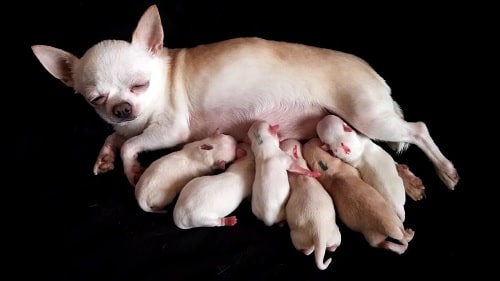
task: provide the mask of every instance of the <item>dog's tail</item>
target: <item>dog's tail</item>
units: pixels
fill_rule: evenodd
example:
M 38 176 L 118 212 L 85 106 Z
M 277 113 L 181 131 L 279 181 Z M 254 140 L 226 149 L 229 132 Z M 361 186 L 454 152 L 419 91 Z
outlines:
M 407 150 L 410 144 L 411 143 L 403 142 L 387 142 L 387 144 L 392 150 L 396 152 L 397 155 L 401 154 Z M 395 101 L 393 101 L 394 108 L 396 113 L 403 119 L 404 119 L 404 115 L 402 110 L 399 104 Z
M 332 258 L 328 258 L 325 262 L 324 260 L 326 249 L 326 233 L 322 232 L 319 232 L 317 237 L 314 238 L 314 251 L 315 259 L 317 266 L 320 270 L 324 270 L 328 267 L 332 260 Z

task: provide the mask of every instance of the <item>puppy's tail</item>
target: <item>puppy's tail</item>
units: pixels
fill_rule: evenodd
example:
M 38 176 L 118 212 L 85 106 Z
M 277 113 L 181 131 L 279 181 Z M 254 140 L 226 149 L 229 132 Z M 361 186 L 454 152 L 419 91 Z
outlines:
M 405 142 L 387 142 L 387 144 L 392 150 L 396 152 L 397 155 L 401 154 L 407 150 L 410 144 Z M 394 109 L 397 114 L 403 119 L 404 119 L 404 115 L 402 110 L 399 104 L 395 101 L 393 101 Z
M 320 270 L 324 270 L 328 267 L 332 260 L 332 258 L 328 258 L 325 262 L 324 258 L 326 250 L 326 242 L 327 244 L 325 233 L 319 233 L 318 236 L 314 240 L 315 245 L 314 249 L 315 259 L 317 266 Z

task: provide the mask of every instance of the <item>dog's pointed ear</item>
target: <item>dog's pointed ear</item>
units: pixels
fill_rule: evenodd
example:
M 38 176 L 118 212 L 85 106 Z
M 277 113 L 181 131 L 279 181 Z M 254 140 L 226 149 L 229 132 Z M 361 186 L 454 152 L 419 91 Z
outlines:
M 137 44 L 155 54 L 159 53 L 163 48 L 163 44 L 164 36 L 163 29 L 160 16 L 158 9 L 156 5 L 152 5 L 146 10 L 140 19 L 132 37 L 132 44 Z
M 75 64 L 79 59 L 74 55 L 70 53 L 60 49 L 49 46 L 43 45 L 33 45 L 31 48 L 36 57 L 47 71 L 56 78 L 63 82 L 66 85 L 73 88 L 74 86 L 74 81 L 72 75 Z

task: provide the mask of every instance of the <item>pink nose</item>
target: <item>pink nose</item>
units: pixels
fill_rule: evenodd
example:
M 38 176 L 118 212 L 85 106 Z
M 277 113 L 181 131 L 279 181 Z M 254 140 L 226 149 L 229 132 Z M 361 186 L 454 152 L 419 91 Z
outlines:
M 351 150 L 349 147 L 342 142 L 341 141 L 341 146 L 344 151 L 345 154 L 350 154 Z

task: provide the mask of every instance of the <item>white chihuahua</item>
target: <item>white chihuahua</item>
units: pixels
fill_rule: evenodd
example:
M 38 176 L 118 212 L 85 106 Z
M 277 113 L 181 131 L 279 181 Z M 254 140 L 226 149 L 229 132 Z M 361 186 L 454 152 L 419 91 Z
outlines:
M 389 86 L 365 61 L 347 53 L 297 44 L 252 38 L 239 38 L 191 48 L 171 49 L 163 47 L 164 35 L 158 8 L 153 5 L 142 15 L 133 34 L 131 42 L 120 40 L 105 40 L 93 46 L 80 58 L 66 51 L 46 45 L 33 45 L 32 49 L 35 55 L 48 72 L 83 96 L 105 121 L 113 125 L 115 132 L 107 138 L 98 156 L 94 169 L 95 174 L 106 172 L 114 168 L 115 153 L 120 150 L 126 176 L 133 186 L 141 170 L 137 154 L 143 151 L 162 149 L 206 137 L 218 127 L 240 141 L 244 139 L 251 124 L 258 118 L 280 126 L 281 138 L 309 139 L 315 136 L 315 124 L 328 113 L 335 113 L 359 131 L 371 138 L 398 144 L 395 148 L 398 153 L 404 151 L 409 143 L 416 144 L 423 151 L 434 165 L 439 176 L 448 188 L 453 189 L 459 180 L 459 176 L 453 164 L 442 153 L 431 137 L 425 124 L 421 122 L 406 122 L 392 97 Z

